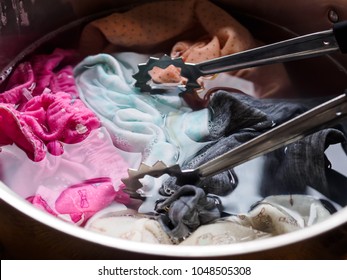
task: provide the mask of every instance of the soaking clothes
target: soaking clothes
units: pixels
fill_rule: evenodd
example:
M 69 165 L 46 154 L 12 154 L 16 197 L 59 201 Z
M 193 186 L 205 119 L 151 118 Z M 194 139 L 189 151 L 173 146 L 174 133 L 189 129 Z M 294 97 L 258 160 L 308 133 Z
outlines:
M 162 226 L 171 238 L 177 242 L 178 242 L 187 237 L 192 232 L 196 230 L 200 225 L 206 224 L 215 220 L 221 216 L 220 201 L 216 197 L 207 195 L 202 188 L 199 188 L 192 185 L 184 185 L 168 198 L 162 201 L 158 201 L 154 209 L 159 213 L 165 213 L 160 216 L 159 220 Z
M 75 85 L 72 71 L 79 58 L 76 52 L 72 50 L 66 50 L 57 48 L 51 54 L 36 54 L 24 61 L 23 61 L 16 67 L 3 88 L 1 88 L 0 98 L 0 102 L 14 104 L 18 106 L 35 96 L 42 94 L 47 89 L 54 93 L 59 92 L 64 92 L 68 93 L 73 97 L 77 97 L 78 93 Z
M 36 55 L 29 60 L 20 64 L 9 79 L 5 89 L 0 95 L 0 145 L 15 144 L 22 148 L 33 161 L 40 161 L 45 157 L 47 150 L 54 155 L 59 155 L 63 153 L 62 143 L 76 143 L 85 139 L 93 129 L 100 127 L 100 122 L 91 110 L 86 107 L 79 99 L 73 76 L 71 60 L 76 57 L 74 52 L 58 49 L 49 55 Z
M 328 218 L 335 210 L 326 207 L 326 202 L 307 195 L 280 195 L 276 196 L 270 196 L 259 202 L 255 205 L 246 213 L 217 220 L 209 224 L 201 226 L 179 245 L 219 245 L 250 241 L 256 239 L 261 239 L 295 231 L 318 223 Z
M 240 212 L 260 198 L 275 194 L 308 194 L 313 189 L 317 192 L 319 197 L 325 197 L 340 204 L 344 198 L 338 198 L 336 194 L 346 192 L 344 184 L 332 183 L 330 173 L 338 173 L 330 168 L 329 162 L 325 155 L 325 150 L 331 145 L 345 142 L 345 136 L 343 132 L 334 128 L 329 128 L 317 132 L 301 140 L 261 157 L 252 160 L 234 168 L 200 181 L 197 185 L 201 187 L 207 194 L 216 194 L 221 202 L 221 211 L 231 214 Z M 231 94 L 220 91 L 215 93 L 210 103 L 211 121 L 210 139 L 217 140 L 197 154 L 194 158 L 183 165 L 183 169 L 192 169 L 250 140 L 271 128 L 276 124 L 280 124 L 287 120 L 300 114 L 315 104 L 316 100 L 294 102 L 275 100 L 257 99 L 241 94 Z M 161 195 L 168 197 L 167 201 L 173 202 L 177 193 L 186 186 L 175 185 L 176 179 L 172 177 L 164 181 L 159 191 Z M 167 217 L 167 224 L 175 224 L 182 217 L 190 214 L 191 210 L 180 207 L 180 213 L 175 216 L 169 213 Z M 339 174 L 340 182 L 343 175 Z M 145 200 L 144 205 L 148 204 Z
M 260 99 L 255 98 L 242 94 L 224 91 L 216 91 L 211 100 L 208 107 L 209 111 L 209 139 L 211 143 L 198 152 L 192 159 L 187 159 L 182 166 L 183 169 L 193 169 L 222 154 L 248 141 L 270 129 L 306 111 L 311 104 L 307 105 L 297 102 L 282 100 Z M 225 195 L 235 188 L 237 181 L 237 177 L 232 170 L 229 170 L 203 180 L 199 183 L 208 193 L 212 193 L 218 195 Z M 169 194 L 175 190 L 175 177 L 165 181 L 161 191 L 162 195 Z
M 263 179 L 260 188 L 260 193 L 264 196 L 283 194 L 303 194 L 307 193 L 307 187 L 310 186 L 328 198 L 343 206 L 347 205 L 347 198 L 342 194 L 346 194 L 346 186 L 341 179 L 343 175 L 332 169 L 331 163 L 325 154 L 325 150 L 331 145 L 346 142 L 346 136 L 342 131 L 332 128 L 319 131 L 299 141 L 276 150 L 266 155 L 263 170 Z M 336 183 L 338 177 L 340 180 L 340 184 Z M 332 177 L 336 177 L 334 181 Z
M 266 131 L 302 113 L 315 104 L 316 100 L 296 102 L 265 99 L 257 99 L 241 94 L 232 94 L 220 91 L 214 95 L 210 103 L 211 113 L 212 111 L 210 138 L 217 141 L 205 148 L 192 159 L 183 165 L 183 169 L 192 169 L 248 141 Z M 261 192 L 262 197 L 277 194 L 306 193 L 307 186 L 314 188 L 332 200 L 332 193 L 336 193 L 329 186 L 326 176 L 329 163 L 324 153 L 327 147 L 331 145 L 345 142 L 344 132 L 334 128 L 319 131 L 301 140 L 268 154 L 262 169 L 263 170 Z M 227 194 L 232 176 L 231 171 L 227 171 L 203 180 L 200 184 L 207 192 L 219 195 Z M 169 192 L 172 185 L 175 190 L 174 179 L 170 179 L 163 185 L 162 194 Z
M 209 142 L 205 140 L 209 133 L 208 127 L 209 121 L 208 109 L 193 111 L 178 94 L 179 89 L 175 89 L 171 92 L 161 95 L 152 95 L 148 93 L 143 93 L 134 87 L 134 80 L 132 76 L 137 70 L 137 65 L 147 60 L 148 56 L 131 53 L 121 53 L 114 56 L 103 54 L 88 57 L 75 68 L 76 83 L 82 100 L 93 110 L 110 133 L 115 145 L 124 151 L 142 154 L 142 161 L 147 164 L 152 165 L 160 159 L 169 166 L 176 163 L 183 163 L 186 159 L 194 156 L 202 147 L 206 146 Z
M 62 143 L 76 143 L 85 139 L 93 129 L 97 128 L 101 125 L 99 121 L 92 111 L 87 108 L 80 100 L 72 98 L 70 94 L 63 92 L 57 92 L 54 94 L 49 91 L 37 96 L 33 97 L 18 110 L 13 104 L 8 104 L 0 103 L 0 125 L 1 131 L 0 140 L 0 144 L 3 145 L 15 143 L 25 151 L 30 159 L 34 161 L 40 161 L 45 157 L 47 149 L 53 155 L 59 155 L 63 153 L 63 148 Z
M 85 228 L 91 231 L 114 237 L 138 242 L 142 242 L 156 244 L 166 244 L 173 245 L 172 241 L 168 235 L 161 226 L 155 217 L 141 214 L 134 210 L 119 204 L 113 204 L 94 215 L 86 224 Z
M 105 128 L 94 129 L 85 140 L 75 144 L 64 144 L 64 153 L 59 156 L 47 155 L 43 160 L 36 162 L 29 159 L 22 150 L 15 145 L 9 145 L 2 147 L 0 154 L 0 178 L 8 187 L 22 197 L 27 199 L 37 207 L 65 220 L 82 225 L 95 213 L 103 209 L 114 201 L 121 203 L 129 203 L 129 196 L 123 192 L 124 186 L 121 179 L 127 176 L 128 163 L 123 159 L 123 155 L 113 145 L 109 135 Z
M 209 1 L 203 0 L 186 0 L 184 1 L 156 1 L 152 3 L 144 3 L 124 12 L 117 12 L 87 24 L 81 35 L 80 42 L 80 51 L 85 54 L 112 53 L 123 51 L 131 51 L 143 53 L 150 53 L 163 52 L 173 57 L 182 57 L 185 62 L 196 63 L 235 53 L 259 46 L 259 42 L 251 35 L 249 31 L 226 11 Z M 283 64 L 274 64 L 266 66 L 250 68 L 229 73 L 252 82 L 255 86 L 256 96 L 284 96 L 288 94 L 292 96 L 295 92 L 290 91 L 291 84 Z M 192 107 L 198 105 L 191 101 Z

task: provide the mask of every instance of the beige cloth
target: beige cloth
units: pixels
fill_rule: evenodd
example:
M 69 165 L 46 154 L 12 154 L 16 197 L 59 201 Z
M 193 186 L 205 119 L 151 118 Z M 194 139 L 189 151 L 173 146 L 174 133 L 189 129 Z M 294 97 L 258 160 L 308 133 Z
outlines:
M 230 244 L 238 242 L 242 242 L 265 238 L 295 231 L 320 222 L 328 218 L 331 214 L 323 205 L 319 200 L 310 196 L 302 195 L 281 195 L 277 196 L 271 196 L 265 199 L 255 206 L 252 210 L 245 214 L 234 216 L 219 220 L 211 224 L 201 226 L 185 240 L 179 245 L 207 245 Z
M 172 244 L 172 242 L 168 235 L 163 230 L 158 221 L 152 219 L 147 216 L 139 214 L 137 211 L 129 209 L 115 211 L 111 209 L 106 209 L 101 213 L 96 215 L 89 220 L 85 227 L 86 229 L 106 235 L 123 239 L 139 242 L 158 244 Z
M 242 242 L 271 237 L 272 235 L 268 233 L 259 231 L 254 229 L 250 227 L 243 226 L 233 222 L 223 220 L 210 224 L 201 226 L 193 233 L 186 239 L 179 244 L 180 246 L 197 245 L 203 246 L 206 245 L 217 245 L 230 244 Z
M 313 197 L 304 195 L 279 195 L 268 197 L 262 201 L 253 209 L 248 213 L 244 215 L 238 215 L 229 219 L 245 226 L 250 226 L 256 229 L 276 235 L 291 232 L 321 222 L 331 215 L 330 213 L 319 200 Z
M 174 1 L 159 1 L 143 4 L 123 13 L 114 13 L 106 17 L 93 21 L 86 26 L 81 34 L 80 45 L 81 52 L 85 54 L 93 54 L 101 52 L 109 52 L 132 51 L 151 54 L 159 52 L 169 53 L 174 57 L 182 56 L 185 61 L 194 63 L 239 52 L 258 46 L 260 44 L 252 37 L 251 33 L 224 10 L 206 0 L 178 0 Z M 232 74 L 246 79 L 255 83 L 257 96 L 261 97 L 270 96 L 282 97 L 287 95 L 290 88 L 290 82 L 283 65 L 278 64 L 269 66 L 259 67 L 238 71 Z
M 320 222 L 331 216 L 331 214 L 319 199 L 306 195 L 278 195 L 274 196 L 270 196 L 261 201 L 252 209 L 247 213 L 219 219 L 211 223 L 200 226 L 187 238 L 178 245 L 182 246 L 187 245 L 215 245 L 230 244 L 249 241 L 266 238 L 295 231 Z M 122 206 L 109 207 L 101 211 L 92 217 L 85 226 L 86 229 L 103 234 L 124 239 L 140 242 L 159 244 L 175 244 L 161 226 L 157 220 L 150 216 L 140 214 L 136 211 Z

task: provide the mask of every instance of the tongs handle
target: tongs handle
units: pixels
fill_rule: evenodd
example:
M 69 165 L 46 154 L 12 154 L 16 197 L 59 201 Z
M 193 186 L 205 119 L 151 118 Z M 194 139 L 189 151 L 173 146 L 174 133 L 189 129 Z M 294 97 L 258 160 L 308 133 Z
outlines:
M 271 151 L 301 139 L 319 129 L 325 128 L 334 125 L 340 120 L 346 117 L 347 113 L 347 95 L 345 93 L 322 104 L 272 129 L 249 141 L 198 167 L 196 171 L 198 172 L 200 178 L 202 178 L 214 175 Z
M 299 59 L 309 58 L 326 54 L 339 50 L 343 53 L 347 53 L 347 21 L 345 21 L 334 24 L 332 29 L 301 36 L 291 39 L 279 42 L 230 55 L 195 64 L 196 70 L 200 72 L 200 76 L 248 68 L 250 67 L 266 65 L 274 63 L 281 63 Z

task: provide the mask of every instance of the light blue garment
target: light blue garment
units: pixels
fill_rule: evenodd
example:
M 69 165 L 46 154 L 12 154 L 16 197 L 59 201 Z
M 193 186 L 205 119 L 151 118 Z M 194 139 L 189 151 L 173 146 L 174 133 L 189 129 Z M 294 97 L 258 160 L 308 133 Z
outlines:
M 143 163 L 152 164 L 159 160 L 163 160 L 168 166 L 177 163 L 181 164 L 193 157 L 197 152 L 211 142 L 206 140 L 209 135 L 208 127 L 210 115 L 208 109 L 197 111 L 192 111 L 178 94 L 179 89 L 163 94 L 152 94 L 140 92 L 134 85 L 135 81 L 132 76 L 137 70 L 137 65 L 148 60 L 149 56 L 127 52 L 114 55 L 102 54 L 86 57 L 75 69 L 76 83 L 82 100 L 93 110 L 100 119 L 102 123 L 109 131 L 116 146 L 125 151 L 137 153 L 141 153 Z

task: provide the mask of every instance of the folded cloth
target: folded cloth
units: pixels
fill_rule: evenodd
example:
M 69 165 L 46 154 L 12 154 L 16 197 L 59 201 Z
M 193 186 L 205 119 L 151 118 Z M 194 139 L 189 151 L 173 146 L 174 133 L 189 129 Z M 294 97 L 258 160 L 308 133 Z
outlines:
M 38 55 L 31 58 L 31 60 L 24 62 L 17 67 L 7 84 L 7 90 L 0 94 L 0 125 L 3 133 L 0 134 L 0 145 L 3 145 L 15 143 L 25 151 L 30 159 L 35 161 L 39 161 L 43 159 L 46 153 L 46 148 L 51 153 L 55 155 L 60 155 L 63 151 L 61 143 L 76 143 L 86 138 L 92 130 L 100 126 L 100 122 L 93 112 L 86 107 L 78 97 L 77 90 L 73 76 L 73 70 L 72 65 L 68 64 L 75 56 L 74 52 L 57 49 L 51 55 Z
M 26 198 L 36 206 L 67 221 L 79 224 L 83 224 L 95 213 L 101 210 L 114 201 L 125 204 L 129 203 L 129 195 L 123 192 L 124 186 L 121 179 L 127 176 L 127 170 L 129 166 L 118 149 L 114 147 L 108 133 L 104 127 L 92 131 L 86 139 L 76 144 L 64 144 L 64 154 L 57 156 L 47 154 L 45 158 L 38 162 L 34 162 L 28 158 L 22 149 L 15 145 L 4 145 L 0 154 L 1 180 L 11 189 L 22 197 Z
M 277 196 L 270 196 L 259 202 L 247 213 L 220 219 L 206 225 L 201 226 L 187 238 L 179 244 L 182 245 L 217 245 L 230 244 L 238 242 L 243 242 L 265 238 L 295 231 L 320 222 L 330 217 L 331 213 L 325 206 L 324 202 L 311 196 L 303 195 L 279 195 Z
M 252 37 L 248 30 L 225 11 L 212 3 L 204 0 L 180 0 L 176 1 L 159 1 L 143 4 L 123 13 L 114 13 L 108 16 L 89 23 L 82 32 L 80 40 L 80 49 L 82 53 L 91 54 L 106 52 L 134 51 L 143 53 L 170 52 L 172 57 L 181 56 L 187 62 L 195 63 L 235 53 L 259 46 L 258 42 Z M 234 75 L 239 75 L 255 83 L 258 96 L 283 96 L 289 93 L 290 83 L 283 65 L 278 64 L 259 68 L 257 67 L 232 73 Z

